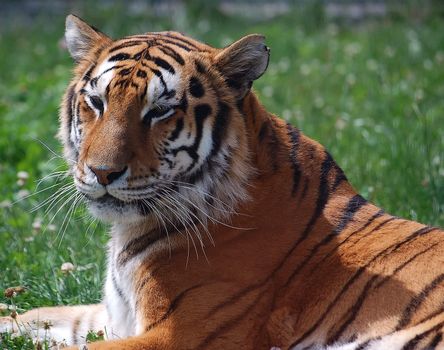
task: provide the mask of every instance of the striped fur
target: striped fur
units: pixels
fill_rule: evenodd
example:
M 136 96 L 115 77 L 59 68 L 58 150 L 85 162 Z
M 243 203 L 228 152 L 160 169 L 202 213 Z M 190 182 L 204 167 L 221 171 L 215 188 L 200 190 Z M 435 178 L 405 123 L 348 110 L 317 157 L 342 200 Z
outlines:
M 68 19 L 70 52 L 78 63 L 62 105 L 60 136 L 77 186 L 95 215 L 112 224 L 103 304 L 92 306 L 35 309 L 19 317 L 24 324 L 37 319 L 52 319 L 54 337 L 72 344 L 82 344 L 87 329 L 106 330 L 108 340 L 88 345 L 89 349 L 286 349 L 302 350 L 443 349 L 444 304 L 443 231 L 389 215 L 357 194 L 331 156 L 322 146 L 279 118 L 267 112 L 250 89 L 252 82 L 262 74 L 268 62 L 268 51 L 260 35 L 248 36 L 224 49 L 216 49 L 175 32 L 147 33 L 114 41 L 71 15 Z M 7 329 L 10 319 L 1 319 Z

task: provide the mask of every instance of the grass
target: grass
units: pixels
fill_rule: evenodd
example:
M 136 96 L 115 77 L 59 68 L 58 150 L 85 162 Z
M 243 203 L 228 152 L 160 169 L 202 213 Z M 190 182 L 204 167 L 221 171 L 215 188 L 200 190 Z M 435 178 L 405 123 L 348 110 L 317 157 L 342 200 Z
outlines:
M 189 6 L 169 16 L 153 16 L 150 11 L 130 14 L 122 2 L 103 9 L 80 7 L 84 18 L 114 37 L 148 31 L 176 29 L 216 46 L 223 46 L 245 34 L 256 32 L 265 34 L 271 50 L 271 60 L 267 73 L 253 86 L 268 109 L 297 125 L 303 132 L 326 146 L 347 175 L 352 184 L 366 197 L 392 214 L 434 225 L 444 226 L 444 94 L 444 18 L 432 15 L 412 19 L 408 16 L 394 16 L 353 25 L 329 22 L 314 8 L 296 8 L 290 13 L 269 21 L 254 21 L 218 13 L 214 7 L 204 2 Z M 105 261 L 106 228 L 91 220 L 81 208 L 69 214 L 69 204 L 62 208 L 63 198 L 46 214 L 45 207 L 35 211 L 31 209 L 55 193 L 56 183 L 66 184 L 68 180 L 55 177 L 40 182 L 39 189 L 48 189 L 18 202 L 20 197 L 35 191 L 37 182 L 52 172 L 65 169 L 62 160 L 53 154 L 62 152 L 55 138 L 59 100 L 70 77 L 72 61 L 60 46 L 63 30 L 64 15 L 45 14 L 30 21 L 22 16 L 6 19 L 0 27 L 0 290 L 17 285 L 25 286 L 28 291 L 14 298 L 14 302 L 23 310 L 45 305 L 92 303 L 100 300 Z M 63 273 L 60 266 L 65 262 L 71 262 L 77 267 L 74 271 Z M 0 348 L 22 348 L 5 340 L 1 341 Z M 17 182 L 18 171 L 26 171 L 30 178 Z M 0 296 L 0 303 L 10 304 L 11 300 Z

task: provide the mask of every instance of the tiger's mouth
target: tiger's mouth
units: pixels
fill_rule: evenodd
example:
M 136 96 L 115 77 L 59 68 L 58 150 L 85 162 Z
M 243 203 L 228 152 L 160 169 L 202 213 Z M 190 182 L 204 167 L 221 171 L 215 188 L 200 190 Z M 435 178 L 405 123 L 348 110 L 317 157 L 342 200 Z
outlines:
M 93 198 L 85 194 L 86 202 L 92 214 L 99 219 L 110 222 L 119 221 L 133 221 L 147 216 L 153 212 L 152 205 L 150 199 L 125 201 L 115 197 L 108 193 L 107 193 L 102 196 L 97 198 Z
M 99 204 L 114 206 L 121 206 L 131 204 L 128 202 L 126 202 L 116 197 L 115 197 L 108 193 L 106 193 L 106 194 L 98 198 L 87 198 L 91 201 L 97 202 Z

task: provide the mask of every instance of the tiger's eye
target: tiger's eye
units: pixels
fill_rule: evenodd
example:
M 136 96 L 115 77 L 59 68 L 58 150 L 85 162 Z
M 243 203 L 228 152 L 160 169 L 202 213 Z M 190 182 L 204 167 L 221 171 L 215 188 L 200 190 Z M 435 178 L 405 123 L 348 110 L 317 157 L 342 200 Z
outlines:
M 90 100 L 95 109 L 96 109 L 102 114 L 104 109 L 104 105 L 100 97 L 98 96 L 89 96 Z
M 144 123 L 148 123 L 153 119 L 155 119 L 160 118 L 171 111 L 172 109 L 171 107 L 163 106 L 156 105 L 153 109 L 149 110 L 143 117 L 143 121 Z

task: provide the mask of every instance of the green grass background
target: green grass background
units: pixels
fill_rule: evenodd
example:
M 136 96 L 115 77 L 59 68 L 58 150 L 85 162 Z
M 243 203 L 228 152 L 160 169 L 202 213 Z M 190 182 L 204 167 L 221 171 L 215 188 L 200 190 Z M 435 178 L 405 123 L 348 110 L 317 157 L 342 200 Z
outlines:
M 221 14 L 211 2 L 192 2 L 170 16 L 157 16 L 151 11 L 130 14 L 124 2 L 101 7 L 79 1 L 75 12 L 113 37 L 149 31 L 176 29 L 216 46 L 223 46 L 247 33 L 264 33 L 271 51 L 271 60 L 267 73 L 253 85 L 267 109 L 290 121 L 308 135 L 325 145 L 345 172 L 353 185 L 366 197 L 392 214 L 444 227 L 444 18 L 442 12 L 421 5 L 399 8 L 383 18 L 366 20 L 359 23 L 327 20 L 318 5 L 295 6 L 289 13 L 270 20 L 251 19 Z M 33 192 L 38 180 L 57 170 L 63 169 L 63 162 L 44 147 L 41 142 L 60 155 L 61 151 L 55 136 L 58 125 L 58 108 L 61 96 L 70 78 L 73 62 L 60 44 L 64 29 L 64 14 L 43 12 L 31 19 L 19 15 L 1 19 L 0 30 L 0 290 L 10 286 L 25 285 L 29 290 L 14 300 L 22 310 L 44 305 L 91 303 L 100 300 L 105 260 L 106 227 L 91 221 L 82 209 L 76 210 L 65 231 L 61 227 L 69 206 L 60 210 L 54 219 L 55 230 L 44 229 L 62 204 L 62 200 L 47 215 L 44 208 L 33 213 L 31 209 L 55 192 L 56 186 L 12 205 L 24 190 Z M 70 261 L 79 268 L 65 276 L 60 270 L 61 263 Z M 27 171 L 30 177 L 24 186 L 17 185 L 18 171 Z M 57 181 L 42 181 L 39 190 L 52 185 Z M 33 229 L 33 224 L 40 219 L 43 223 L 40 230 Z M 0 303 L 11 303 L 0 295 Z

